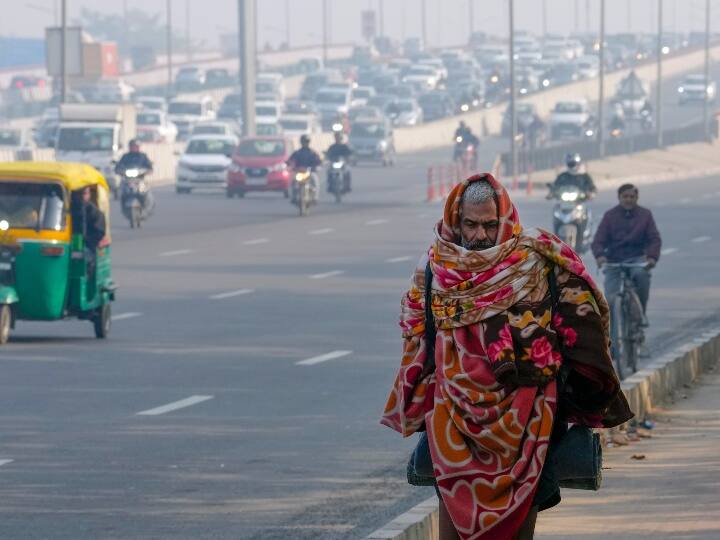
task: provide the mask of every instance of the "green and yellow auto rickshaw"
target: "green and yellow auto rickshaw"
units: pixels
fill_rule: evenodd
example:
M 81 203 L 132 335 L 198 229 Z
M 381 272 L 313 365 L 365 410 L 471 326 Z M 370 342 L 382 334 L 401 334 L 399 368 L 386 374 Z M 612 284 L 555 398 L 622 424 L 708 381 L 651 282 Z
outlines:
M 40 321 L 53 321 L 72 317 L 93 322 L 96 338 L 106 338 L 110 330 L 111 320 L 110 303 L 114 300 L 116 288 L 111 275 L 111 251 L 109 225 L 109 189 L 102 175 L 91 166 L 82 164 L 47 162 L 0 163 L 0 344 L 6 343 L 11 329 L 19 320 Z M 88 215 L 94 216 L 94 223 L 88 223 Z

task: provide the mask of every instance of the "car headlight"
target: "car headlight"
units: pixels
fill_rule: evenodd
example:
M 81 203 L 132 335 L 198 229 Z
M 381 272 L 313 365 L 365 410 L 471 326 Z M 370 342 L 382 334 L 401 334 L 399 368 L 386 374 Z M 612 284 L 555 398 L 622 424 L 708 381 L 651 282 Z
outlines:
M 542 86 L 546 88 L 550 86 L 550 82 L 549 79 L 544 79 L 542 82 Z
M 588 137 L 590 137 L 594 136 L 594 130 L 590 129 L 588 129 L 585 131 L 585 135 Z
M 708 95 L 712 95 L 716 92 L 715 91 L 714 87 L 710 86 L 708 86 L 707 89 L 707 93 Z
M 464 113 L 465 112 L 469 111 L 469 105 L 465 104 L 464 103 L 461 107 L 461 109 Z
M 387 146 L 387 142 L 383 140 L 384 141 L 379 141 L 377 145 L 378 150 L 385 150 Z
M 684 87 L 680 86 L 678 89 L 678 93 L 684 93 L 685 90 Z

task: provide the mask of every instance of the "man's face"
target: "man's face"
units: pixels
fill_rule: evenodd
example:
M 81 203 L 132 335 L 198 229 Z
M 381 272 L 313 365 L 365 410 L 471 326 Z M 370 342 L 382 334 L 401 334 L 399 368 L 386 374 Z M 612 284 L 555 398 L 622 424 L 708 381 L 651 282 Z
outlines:
M 637 190 L 633 189 L 629 189 L 622 192 L 619 196 L 619 202 L 622 207 L 626 210 L 630 210 L 634 209 L 637 205 L 638 199 L 638 194 Z
M 478 204 L 471 204 L 463 202 L 461 209 L 461 245 L 466 249 L 476 251 L 484 250 L 495 246 L 497 240 L 499 225 L 497 206 L 494 199 L 486 202 Z
M 90 202 L 91 198 L 91 192 L 89 188 L 85 188 L 82 193 L 82 197 L 84 202 L 86 203 Z

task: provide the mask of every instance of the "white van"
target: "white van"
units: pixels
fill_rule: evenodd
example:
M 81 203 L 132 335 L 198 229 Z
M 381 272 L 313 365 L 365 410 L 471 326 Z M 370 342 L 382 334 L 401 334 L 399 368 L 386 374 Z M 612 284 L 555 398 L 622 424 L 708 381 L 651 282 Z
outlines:
M 205 121 L 215 120 L 216 115 L 214 102 L 210 96 L 204 96 L 196 99 L 190 98 L 185 98 L 172 100 L 168 106 L 168 118 L 177 126 L 178 132 L 178 139 L 185 139 L 190 135 L 195 124 Z

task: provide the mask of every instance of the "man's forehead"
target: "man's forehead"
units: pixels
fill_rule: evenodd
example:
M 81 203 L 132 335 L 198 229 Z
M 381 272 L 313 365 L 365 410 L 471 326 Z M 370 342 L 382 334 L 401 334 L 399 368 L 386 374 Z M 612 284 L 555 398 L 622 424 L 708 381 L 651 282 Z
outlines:
M 462 218 L 467 218 L 475 221 L 479 221 L 497 219 L 498 215 L 497 206 L 494 200 L 490 200 L 480 203 L 474 203 L 463 201 L 461 208 L 461 214 Z

